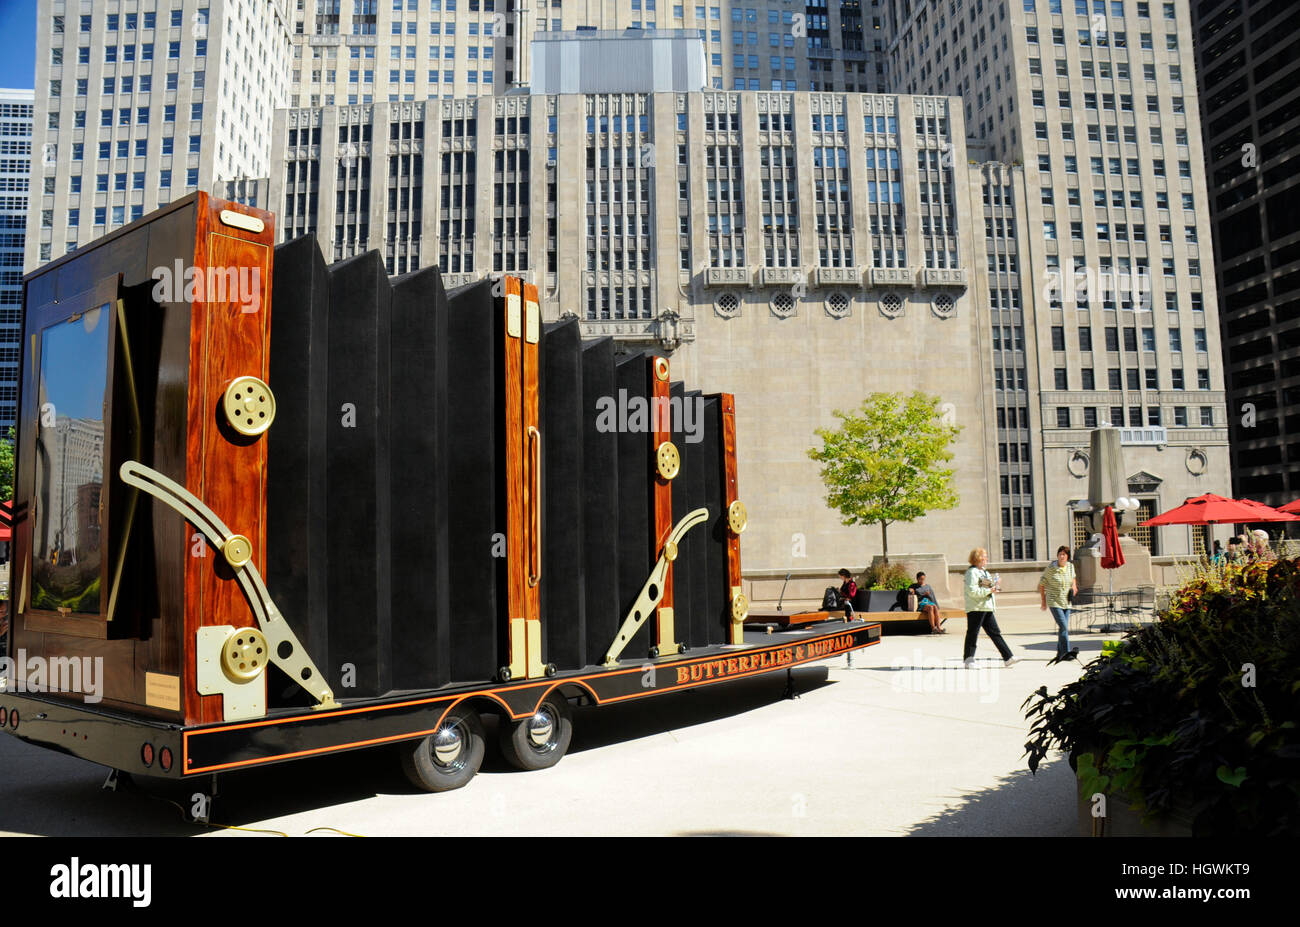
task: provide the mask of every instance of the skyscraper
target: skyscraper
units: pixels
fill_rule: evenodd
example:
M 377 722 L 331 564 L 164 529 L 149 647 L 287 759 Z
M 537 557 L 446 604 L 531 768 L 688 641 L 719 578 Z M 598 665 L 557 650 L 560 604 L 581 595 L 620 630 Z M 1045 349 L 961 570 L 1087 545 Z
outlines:
M 919 0 L 887 0 L 890 84 L 899 92 L 952 94 L 962 97 L 969 134 L 985 143 L 991 156 L 1015 167 L 988 194 L 983 218 L 989 240 L 1003 234 L 1018 258 L 1018 272 L 992 253 L 988 263 L 1020 304 L 990 306 L 1006 358 L 1023 358 L 1025 376 L 1005 370 L 995 396 L 1006 456 L 1001 479 L 1033 478 L 1039 549 L 1082 540 L 1083 528 L 1070 503 L 1086 498 L 1089 429 L 1102 421 L 1123 427 L 1130 492 L 1152 513 L 1202 491 L 1230 491 L 1226 412 L 1209 213 L 1197 98 L 1191 21 L 1185 3 L 1124 0 Z M 1027 443 L 1010 429 L 1027 411 L 1032 421 Z M 1173 546 L 1198 548 L 1204 537 L 1191 533 Z M 1017 500 L 1003 493 L 1004 522 Z
M 884 89 L 883 21 L 877 0 L 749 0 L 734 4 L 713 0 L 699 4 L 684 0 L 621 0 L 579 4 L 560 0 L 319 0 L 313 4 L 298 0 L 293 15 L 294 48 L 292 106 L 346 105 L 500 94 L 530 83 L 530 40 L 539 33 L 673 29 L 702 31 L 710 89 L 875 91 Z
M 211 190 L 217 181 L 266 176 L 270 152 L 270 131 L 274 110 L 287 102 L 290 50 L 285 0 L 142 0 L 130 10 L 94 5 L 76 13 L 57 0 L 39 0 L 37 27 L 33 182 L 42 188 L 29 205 L 26 265 L 29 269 L 71 250 L 195 189 Z
M 17 376 L 22 298 L 21 283 L 32 157 L 33 93 L 30 89 L 0 89 L 0 438 L 6 436 L 16 420 Z
M 1296 131 L 1300 121 L 1300 39 L 1296 38 L 1300 17 L 1294 4 L 1248 0 L 1201 0 L 1190 5 L 1195 27 L 1207 178 L 1213 219 L 1220 315 L 1227 372 L 1235 494 L 1279 505 L 1300 496 L 1300 355 L 1300 186 L 1295 179 Z

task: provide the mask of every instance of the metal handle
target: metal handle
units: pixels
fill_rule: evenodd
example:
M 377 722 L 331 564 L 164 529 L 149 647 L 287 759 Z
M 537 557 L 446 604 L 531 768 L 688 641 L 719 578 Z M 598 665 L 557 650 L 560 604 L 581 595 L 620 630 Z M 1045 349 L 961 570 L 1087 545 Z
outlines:
M 527 433 L 531 442 L 532 456 L 532 472 L 533 484 L 530 499 L 530 514 L 532 541 L 530 548 L 529 573 L 528 584 L 531 588 L 537 586 L 540 580 L 541 564 L 541 439 L 540 431 L 534 426 L 528 426 Z
M 242 589 L 258 624 L 271 646 L 269 656 L 292 680 L 318 700 L 315 708 L 329 709 L 338 707 L 330 687 L 271 598 L 259 571 L 252 561 L 235 566 L 235 578 Z M 140 463 L 128 460 L 119 467 L 120 478 L 127 484 L 143 491 L 167 505 L 201 532 L 214 546 L 224 551 L 228 542 L 237 537 L 209 507 L 179 484 L 160 473 Z

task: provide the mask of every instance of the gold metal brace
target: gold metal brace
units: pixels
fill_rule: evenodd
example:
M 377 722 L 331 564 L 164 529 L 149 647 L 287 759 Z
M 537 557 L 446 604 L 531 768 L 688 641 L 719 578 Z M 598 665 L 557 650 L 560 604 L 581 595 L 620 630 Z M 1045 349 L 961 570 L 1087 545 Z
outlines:
M 216 548 L 226 554 L 269 647 L 269 659 L 317 700 L 316 709 L 338 708 L 332 690 L 270 597 L 260 573 L 250 559 L 239 564 L 244 549 L 239 542 L 229 543 L 238 537 L 201 501 L 177 483 L 154 470 L 135 461 L 125 461 L 118 471 L 123 481 L 144 491 L 172 508 L 201 531 Z
M 665 582 L 670 563 L 676 557 L 679 544 L 688 530 L 708 519 L 708 509 L 702 507 L 689 513 L 681 519 L 673 529 L 664 545 L 658 560 L 632 608 L 607 652 L 602 665 L 609 667 L 616 666 L 620 654 L 633 635 L 654 611 L 663 598 Z

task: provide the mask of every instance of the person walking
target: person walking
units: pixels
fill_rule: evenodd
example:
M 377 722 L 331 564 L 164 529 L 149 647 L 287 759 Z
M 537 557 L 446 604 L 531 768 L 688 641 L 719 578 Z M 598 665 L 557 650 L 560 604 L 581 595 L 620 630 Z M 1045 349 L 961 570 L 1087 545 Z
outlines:
M 987 549 L 977 548 L 970 552 L 969 561 L 970 567 L 965 574 L 964 587 L 965 608 L 967 613 L 967 629 L 964 644 L 963 660 L 966 667 L 972 667 L 980 628 L 985 630 L 1002 657 L 1005 665 L 1009 667 L 1019 662 L 1003 639 L 995 617 L 995 593 L 1000 590 L 1000 585 L 986 570 L 988 560 Z
M 1070 551 L 1068 547 L 1062 546 L 1057 549 L 1055 563 L 1046 568 L 1038 585 L 1042 610 L 1050 610 L 1058 629 L 1056 660 L 1077 659 L 1077 652 L 1070 649 L 1068 630 L 1071 609 L 1069 595 L 1077 595 L 1077 580 L 1074 566 L 1070 561 Z

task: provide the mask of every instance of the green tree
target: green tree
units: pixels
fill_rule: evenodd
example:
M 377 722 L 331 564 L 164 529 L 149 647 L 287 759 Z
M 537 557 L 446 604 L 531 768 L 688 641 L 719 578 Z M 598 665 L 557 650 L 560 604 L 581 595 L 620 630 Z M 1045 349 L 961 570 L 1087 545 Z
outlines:
M 0 439 L 0 502 L 12 500 L 13 495 L 14 455 L 15 430 L 11 427 L 5 437 Z
M 961 428 L 947 421 L 937 397 L 921 393 L 878 393 L 869 394 L 855 414 L 834 411 L 842 427 L 816 430 L 824 445 L 808 450 L 809 457 L 822 464 L 821 477 L 827 489 L 827 506 L 840 511 L 843 525 L 881 525 L 883 558 L 888 561 L 887 527 L 894 522 L 911 522 L 932 510 L 952 509 L 959 501 L 950 481 L 955 470 L 941 466 L 954 457 L 949 448 Z

